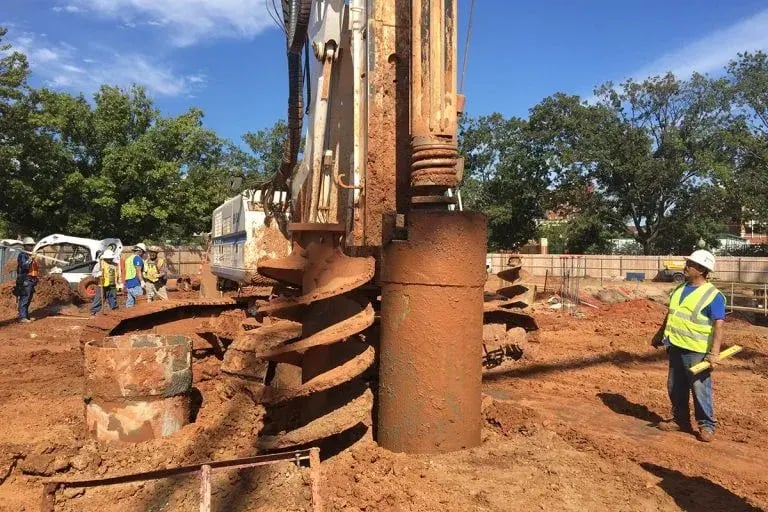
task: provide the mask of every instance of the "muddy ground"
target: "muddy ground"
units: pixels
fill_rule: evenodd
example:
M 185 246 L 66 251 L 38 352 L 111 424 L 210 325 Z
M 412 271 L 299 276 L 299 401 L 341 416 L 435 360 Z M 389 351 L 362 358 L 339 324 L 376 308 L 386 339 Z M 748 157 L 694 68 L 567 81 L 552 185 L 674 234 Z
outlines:
M 649 347 L 649 340 L 664 315 L 665 307 L 645 298 L 610 305 L 593 298 L 596 308 L 582 307 L 575 317 L 540 302 L 532 309 L 541 326 L 539 341 L 524 359 L 484 373 L 484 429 L 482 446 L 457 453 L 433 456 L 394 455 L 365 440 L 323 462 L 322 494 L 327 510 L 350 511 L 404 510 L 409 511 L 614 510 L 712 510 L 725 511 L 768 510 L 768 463 L 765 459 L 768 432 L 768 330 L 739 317 L 728 317 L 725 343 L 741 343 L 746 349 L 715 372 L 716 411 L 720 425 L 715 442 L 705 445 L 686 433 L 662 433 L 651 425 L 668 414 L 665 354 Z M 29 325 L 16 324 L 8 307 L 0 314 L 0 511 L 39 510 L 43 482 L 50 477 L 80 478 L 119 474 L 254 454 L 254 439 L 262 423 L 262 413 L 246 395 L 233 393 L 218 373 L 219 360 L 209 352 L 199 351 L 194 362 L 195 386 L 204 398 L 196 422 L 167 438 L 133 446 L 101 445 L 86 438 L 83 413 L 83 377 L 78 337 L 88 313 L 84 305 L 32 311 L 39 320 Z M 219 473 L 214 479 L 214 511 L 309 510 L 309 470 L 285 463 L 261 469 Z M 86 490 L 73 489 L 58 493 L 56 511 L 198 511 L 196 478 L 180 478 Z M 624 290 L 630 297 L 664 297 L 669 285 L 653 285 Z

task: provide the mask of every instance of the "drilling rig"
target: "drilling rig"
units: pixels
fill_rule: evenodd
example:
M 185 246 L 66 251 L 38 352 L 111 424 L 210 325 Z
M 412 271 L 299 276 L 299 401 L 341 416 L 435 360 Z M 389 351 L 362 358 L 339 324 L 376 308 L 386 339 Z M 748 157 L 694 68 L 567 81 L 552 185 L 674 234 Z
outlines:
M 267 299 L 200 301 L 194 304 L 152 305 L 155 318 L 163 311 L 204 311 L 213 316 L 229 309 L 247 310 L 250 317 L 225 353 L 221 370 L 267 409 L 267 422 L 258 444 L 266 451 L 324 442 L 347 443 L 371 434 L 382 446 L 393 451 L 413 453 L 445 452 L 479 445 L 481 429 L 481 388 L 484 316 L 504 333 L 513 328 L 536 329 L 530 317 L 506 307 L 520 307 L 520 284 L 497 305 L 484 305 L 486 220 L 482 214 L 457 209 L 455 191 L 461 180 L 462 164 L 457 148 L 457 121 L 465 101 L 457 91 L 457 0 L 282 0 L 282 17 L 288 66 L 288 135 L 280 168 L 258 194 L 272 232 L 279 229 L 290 242 L 290 252 L 261 249 L 256 271 L 275 285 L 275 293 Z M 138 311 L 129 319 L 115 315 L 93 322 L 85 335 L 119 334 L 139 328 L 143 320 Z M 519 265 L 506 280 L 519 281 Z

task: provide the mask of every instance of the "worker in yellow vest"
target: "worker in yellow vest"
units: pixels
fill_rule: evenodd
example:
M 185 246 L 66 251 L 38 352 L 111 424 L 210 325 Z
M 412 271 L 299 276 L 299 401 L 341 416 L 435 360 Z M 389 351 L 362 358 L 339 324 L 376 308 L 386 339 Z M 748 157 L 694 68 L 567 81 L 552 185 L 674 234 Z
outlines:
M 125 273 L 123 277 L 125 285 L 126 297 L 126 308 L 130 308 L 134 306 L 138 298 L 143 295 L 145 284 L 143 273 L 144 261 L 142 257 L 147 250 L 145 243 L 138 243 L 133 248 L 133 253 L 124 259 L 124 265 Z
M 149 246 L 148 253 L 148 258 L 144 263 L 144 276 L 146 285 L 145 288 L 147 295 L 148 302 L 152 302 L 156 295 L 164 300 L 168 300 L 167 287 L 166 289 L 167 279 L 167 267 L 165 259 L 158 256 L 158 253 L 162 250 L 157 246 Z
M 705 360 L 710 361 L 713 367 L 718 362 L 724 326 L 726 301 L 724 295 L 706 279 L 715 267 L 715 257 L 707 250 L 697 250 L 687 257 L 684 270 L 686 280 L 672 292 L 669 305 L 669 311 L 662 327 L 653 340 L 653 346 L 666 346 L 669 358 L 668 391 L 672 407 L 672 419 L 659 424 L 660 430 L 692 432 L 690 421 L 689 398 L 693 394 L 694 414 L 698 427 L 697 438 L 703 442 L 711 442 L 714 437 L 716 424 L 713 403 L 713 386 L 711 370 L 692 376 L 688 369 Z
M 99 261 L 95 266 L 92 273 L 93 277 L 98 278 L 99 290 L 94 296 L 91 307 L 91 316 L 96 315 L 102 308 L 105 299 L 111 310 L 115 310 L 118 308 L 117 301 L 117 289 L 119 273 L 118 268 L 118 263 L 112 250 L 106 249 L 101 256 Z

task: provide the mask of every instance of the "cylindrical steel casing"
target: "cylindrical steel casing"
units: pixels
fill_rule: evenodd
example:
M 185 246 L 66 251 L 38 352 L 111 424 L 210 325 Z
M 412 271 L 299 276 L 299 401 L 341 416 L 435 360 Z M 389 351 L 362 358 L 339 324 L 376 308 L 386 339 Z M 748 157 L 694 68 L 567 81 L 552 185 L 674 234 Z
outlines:
M 191 358 L 191 340 L 185 336 L 140 334 L 110 337 L 96 344 L 90 342 L 84 346 L 85 368 L 85 412 L 88 431 L 92 438 L 104 441 L 139 442 L 172 434 L 188 423 L 190 418 L 190 392 L 192 381 Z
M 483 285 L 486 277 L 485 266 L 487 233 L 485 216 L 476 212 L 412 211 L 407 216 L 407 240 L 393 241 L 385 246 L 382 259 L 382 297 L 378 429 L 378 443 L 391 451 L 413 453 L 445 452 L 476 446 L 480 443 L 481 423 L 481 373 L 483 306 Z

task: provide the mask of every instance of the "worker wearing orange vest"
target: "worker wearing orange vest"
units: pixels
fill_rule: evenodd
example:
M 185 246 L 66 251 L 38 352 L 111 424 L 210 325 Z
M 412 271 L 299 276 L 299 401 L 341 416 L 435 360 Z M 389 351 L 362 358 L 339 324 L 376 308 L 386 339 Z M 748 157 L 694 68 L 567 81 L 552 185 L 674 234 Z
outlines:
M 32 301 L 37 283 L 40 275 L 39 265 L 37 261 L 36 256 L 33 252 L 35 241 L 30 237 L 25 237 L 22 242 L 24 251 L 20 252 L 17 258 L 17 275 L 16 284 L 14 288 L 14 293 L 18 298 L 18 320 L 22 323 L 28 323 L 34 321 L 29 316 L 29 307 Z
M 95 266 L 92 275 L 98 278 L 99 290 L 95 295 L 91 307 L 91 315 L 96 315 L 102 308 L 104 299 L 113 311 L 118 308 L 117 301 L 117 290 L 119 271 L 114 252 L 110 249 L 106 249 L 101 256 L 99 261 Z
M 146 285 L 145 289 L 148 302 L 153 302 L 155 295 L 164 300 L 168 300 L 167 287 L 166 289 L 167 277 L 167 273 L 166 260 L 157 256 L 161 249 L 157 246 L 152 245 L 148 249 L 148 258 L 144 262 L 144 276 Z

